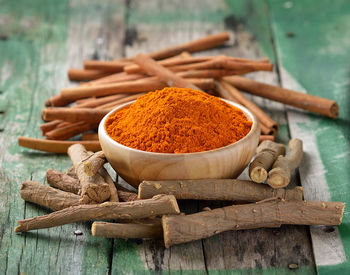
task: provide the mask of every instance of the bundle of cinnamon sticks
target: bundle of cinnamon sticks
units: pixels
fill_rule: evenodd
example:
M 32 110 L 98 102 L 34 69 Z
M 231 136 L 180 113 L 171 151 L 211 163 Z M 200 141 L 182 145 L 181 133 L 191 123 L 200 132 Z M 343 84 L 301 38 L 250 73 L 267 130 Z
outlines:
M 193 57 L 190 53 L 209 49 L 220 45 L 229 40 L 229 34 L 225 32 L 218 34 L 210 35 L 184 44 L 171 47 L 145 55 L 141 54 L 131 58 L 122 58 L 111 61 L 89 60 L 84 61 L 84 69 L 69 69 L 68 74 L 69 79 L 73 81 L 82 81 L 78 87 L 61 89 L 60 93 L 48 99 L 42 113 L 42 117 L 46 122 L 42 124 L 40 128 L 45 139 L 38 139 L 26 137 L 18 137 L 19 145 L 38 150 L 57 153 L 66 153 L 69 146 L 76 143 L 82 143 L 88 150 L 95 151 L 100 150 L 99 142 L 95 131 L 102 117 L 117 106 L 134 100 L 142 94 L 169 86 L 188 87 L 204 91 L 240 103 L 252 111 L 261 122 L 261 140 L 273 140 L 278 130 L 278 124 L 256 105 L 242 94 L 240 90 L 307 110 L 333 118 L 338 116 L 338 104 L 334 101 L 254 81 L 239 75 L 259 71 L 273 71 L 273 66 L 268 59 L 252 60 L 238 57 L 220 56 L 207 56 Z
M 341 224 L 344 208 L 344 202 L 303 201 L 303 191 L 301 187 L 296 187 L 292 189 L 276 189 L 255 182 L 230 179 L 179 180 L 169 181 L 143 181 L 138 188 L 138 194 L 114 182 L 112 178 L 103 166 L 106 161 L 103 151 L 93 153 L 88 151 L 80 143 L 68 147 L 68 153 L 74 166 L 64 173 L 49 169 L 46 174 L 47 182 L 50 186 L 33 181 L 27 181 L 23 182 L 20 192 L 21 197 L 26 201 L 48 208 L 55 211 L 49 214 L 18 221 L 15 232 L 24 232 L 32 230 L 59 226 L 71 223 L 94 220 L 91 230 L 92 235 L 109 238 L 163 238 L 165 247 L 209 237 L 224 231 L 269 227 L 279 227 L 283 224 L 310 225 L 337 225 Z M 178 199 L 229 201 L 240 203 L 225 207 L 212 209 L 206 207 L 203 211 L 189 215 L 182 214 L 177 203 Z M 113 220 L 116 222 L 104 222 L 99 220 Z

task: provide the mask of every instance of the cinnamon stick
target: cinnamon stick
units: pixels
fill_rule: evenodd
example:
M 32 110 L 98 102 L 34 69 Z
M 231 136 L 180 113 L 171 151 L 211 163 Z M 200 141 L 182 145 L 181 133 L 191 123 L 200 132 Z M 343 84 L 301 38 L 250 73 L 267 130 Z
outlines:
M 185 58 L 170 59 L 167 59 L 158 61 L 157 63 L 165 67 L 173 67 L 179 65 L 193 64 L 212 60 L 218 57 L 213 56 L 205 56 L 193 57 L 190 55 Z M 124 71 L 128 74 L 141 74 L 146 72 L 141 68 L 141 67 L 136 64 L 132 64 L 124 67 Z M 266 60 L 256 60 L 258 61 L 242 58 L 238 58 L 234 57 L 222 56 L 226 59 L 237 62 L 260 63 L 266 63 Z M 269 63 L 269 61 L 267 58 L 267 63 Z
M 189 56 L 189 58 L 184 58 L 170 59 L 172 60 L 167 59 L 158 61 L 157 63 L 162 66 L 167 67 L 178 65 L 189 64 L 207 61 L 213 58 L 211 57 L 193 57 Z M 124 71 L 128 74 L 143 74 L 146 72 L 137 64 L 131 64 L 129 65 L 124 67 Z
M 45 132 L 45 136 L 49 139 L 54 140 L 65 140 L 75 136 L 83 132 L 95 129 L 98 125 L 99 121 L 95 123 L 88 123 L 84 121 L 79 121 L 81 122 L 68 123 L 64 125 L 59 125 L 54 129 L 46 133 Z
M 186 43 L 174 46 L 150 53 L 149 56 L 154 59 L 157 60 L 166 58 L 177 55 L 184 51 L 191 52 L 196 52 L 216 47 L 225 43 L 230 38 L 228 32 L 221 32 L 223 33 L 214 34 L 203 37 Z
M 110 195 L 110 189 L 109 184 L 106 183 L 101 175 L 97 173 L 92 175 L 86 172 L 84 165 L 84 161 L 87 161 L 94 156 L 93 155 L 89 155 L 85 148 L 80 144 L 76 144 L 68 147 L 68 154 L 71 159 L 75 169 L 76 173 L 81 185 L 80 204 L 87 204 L 100 203 L 105 201 L 109 199 Z M 95 164 L 100 166 L 100 161 Z
M 96 133 L 83 133 L 82 136 L 82 141 L 93 140 L 99 140 L 98 134 Z
M 291 175 L 291 171 L 297 168 L 302 160 L 303 154 L 303 150 L 302 141 L 299 139 L 295 138 L 289 141 L 289 145 L 290 153 L 286 156 L 282 155 L 278 156 L 277 160 L 273 163 L 272 170 L 269 170 L 267 184 L 274 188 L 279 188 L 287 186 L 289 184 Z
M 48 208 L 55 211 L 63 209 L 69 207 L 79 205 L 79 196 L 71 193 L 62 191 L 45 185 L 35 181 L 28 180 L 23 182 L 20 191 L 21 198 L 26 201 Z
M 100 142 L 96 141 L 65 141 L 49 140 L 33 138 L 21 136 L 19 137 L 18 138 L 18 145 L 24 147 L 36 150 L 54 153 L 66 154 L 69 146 L 70 146 L 74 144 L 82 144 L 87 150 L 95 152 L 101 150 Z
M 94 70 L 108 72 L 116 73 L 118 72 L 122 72 L 124 68 L 124 66 L 126 66 L 133 63 L 126 61 L 115 60 L 111 61 L 95 60 L 85 60 L 84 63 L 84 68 L 88 70 Z
M 262 110 L 255 104 L 244 96 L 241 92 L 227 82 L 222 80 L 217 82 L 217 86 L 219 93 L 224 95 L 224 97 L 230 100 L 230 98 L 234 98 L 235 100 L 236 101 L 244 106 L 254 113 L 261 123 L 262 124 L 266 126 L 269 130 L 269 132 L 266 132 L 262 131 L 263 134 L 268 134 L 272 131 L 273 135 L 277 134 L 278 130 L 278 123 L 272 119 Z
M 42 131 L 42 135 L 44 135 L 48 132 L 56 128 L 56 126 L 57 126 L 63 121 L 59 120 L 55 120 L 53 121 L 47 122 L 40 125 L 40 130 Z
M 139 238 L 137 239 L 150 238 L 159 238 L 163 236 L 163 229 L 161 223 L 151 224 L 123 224 L 119 223 L 99 222 L 93 222 L 91 229 L 92 236 L 96 236 L 108 238 L 113 238 L 132 239 Z
M 274 86 L 238 76 L 230 76 L 222 78 L 239 89 L 255 95 L 263 97 L 286 104 L 299 108 L 313 112 L 333 118 L 337 118 L 339 108 L 336 101 L 307 94 L 275 86 Z
M 78 86 L 78 87 L 62 89 L 61 92 L 62 97 L 68 100 L 73 101 L 84 98 L 97 96 L 99 97 L 118 94 L 123 93 L 139 93 L 152 91 L 161 89 L 167 86 L 166 84 L 160 81 L 153 78 L 147 78 L 134 81 L 130 81 L 99 85 L 87 86 Z M 208 80 L 206 82 L 201 79 L 197 82 L 203 83 L 203 85 L 208 85 L 208 81 L 209 81 L 211 84 L 212 80 Z
M 84 102 L 77 105 L 76 104 L 77 108 L 93 108 L 98 107 L 107 103 L 109 103 L 115 100 L 118 100 L 124 98 L 128 96 L 127 94 L 116 94 L 118 95 L 113 95 L 104 97 L 96 98 L 92 98 Z
M 76 179 L 64 173 L 52 169 L 48 169 L 46 173 L 46 178 L 47 182 L 50 186 L 61 190 L 64 191 L 76 194 L 79 194 L 81 190 L 81 186 L 80 185 L 79 180 Z
M 97 70 L 75 69 L 69 69 L 68 72 L 68 76 L 69 80 L 74 81 L 82 81 L 98 79 L 99 78 L 104 77 L 111 74 L 110 72 L 101 71 Z
M 213 79 L 224 77 L 222 76 L 227 76 L 235 74 L 235 72 L 231 70 L 219 69 L 208 69 L 206 70 L 194 70 L 179 72 L 177 72 L 177 75 L 184 78 L 215 78 Z
M 274 141 L 275 136 L 271 135 L 260 135 L 259 140 L 259 144 L 264 141 L 266 140 L 273 141 Z
M 82 86 L 71 88 L 62 89 L 61 92 L 62 97 L 73 101 L 84 98 L 89 97 L 97 96 L 99 97 L 118 94 L 123 93 L 137 93 L 153 91 L 155 90 L 164 88 L 164 84 L 156 80 L 140 80 L 136 81 L 130 81 L 99 85 L 89 86 Z
M 173 245 L 209 237 L 218 233 L 230 230 L 239 230 L 256 228 L 271 227 L 271 225 L 285 224 L 306 225 L 338 225 L 341 223 L 345 205 L 341 202 L 302 201 L 268 200 L 264 202 L 239 205 L 235 205 L 189 215 L 167 216 L 163 216 L 162 221 L 165 247 L 167 248 Z
M 146 75 L 142 74 L 126 74 L 125 72 L 121 72 L 119 73 L 111 74 L 111 75 L 87 82 L 84 82 L 80 84 L 84 86 L 89 86 L 105 84 L 113 83 L 118 82 L 123 82 L 127 81 L 138 80 L 147 77 Z
M 106 202 L 102 204 L 86 205 L 82 205 L 71 207 L 45 215 L 18 221 L 18 225 L 15 229 L 15 232 L 24 232 L 32 230 L 60 226 L 66 224 L 98 219 L 99 220 L 107 220 L 111 219 L 116 220 L 120 219 L 127 220 L 140 219 L 158 215 L 173 214 L 179 214 L 180 212 L 175 197 L 167 195 L 159 195 L 152 198 L 152 199 L 129 202 Z
M 239 201 L 250 202 L 254 202 L 273 197 L 280 197 L 287 200 L 302 200 L 303 192 L 301 187 L 297 187 L 289 190 L 273 189 L 266 185 L 257 184 L 253 182 L 233 179 L 205 179 L 203 180 L 180 180 L 158 181 L 144 181 L 139 185 L 138 192 L 138 198 L 143 199 L 150 198 L 155 195 L 160 194 L 165 194 L 174 195 L 178 199 L 211 200 Z
M 253 182 L 262 183 L 267 179 L 268 172 L 272 167 L 278 156 L 282 155 L 283 156 L 285 155 L 286 149 L 283 144 L 276 143 L 272 141 L 264 141 L 259 145 L 257 149 L 257 153 L 255 159 L 250 163 L 249 168 L 249 176 Z
M 52 107 L 43 109 L 42 114 L 43 119 L 47 121 L 56 120 L 56 119 L 63 120 L 69 122 L 81 122 L 83 121 L 90 124 L 97 123 L 108 113 L 106 110 L 95 108 L 94 109 L 88 108 L 69 108 L 61 107 L 59 108 Z
M 148 74 L 156 76 L 159 80 L 165 83 L 169 86 L 174 86 L 184 88 L 189 88 L 197 90 L 201 90 L 198 87 L 192 84 L 188 81 L 175 74 L 168 69 L 159 64 L 150 57 L 146 55 L 142 54 L 138 54 L 134 59 L 134 62 L 139 65 L 142 69 L 146 71 Z
M 71 103 L 71 101 L 61 98 L 63 97 L 59 94 L 56 95 L 51 97 L 45 102 L 45 106 L 50 107 L 58 107 L 65 106 Z
M 221 69 L 230 70 L 237 74 L 245 74 L 250 72 L 261 71 L 272 71 L 273 67 L 272 63 L 256 62 L 241 62 L 232 60 L 225 56 L 220 56 L 208 61 L 190 64 L 181 65 L 173 66 L 169 67 L 168 69 L 174 72 L 193 70 L 216 69 Z
M 112 109 L 119 105 L 135 100 L 140 96 L 144 95 L 146 93 L 140 93 L 136 94 L 121 98 L 111 102 L 107 103 L 98 107 L 101 109 L 103 109 L 108 110 L 112 108 Z

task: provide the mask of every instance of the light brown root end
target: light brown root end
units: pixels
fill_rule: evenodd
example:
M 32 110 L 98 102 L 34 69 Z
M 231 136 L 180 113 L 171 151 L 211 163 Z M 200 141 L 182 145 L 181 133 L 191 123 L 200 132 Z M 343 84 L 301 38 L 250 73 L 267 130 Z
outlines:
M 91 227 L 91 232 L 92 236 L 96 236 L 96 222 L 93 222 L 92 226 Z
M 169 227 L 168 229 L 166 221 L 167 217 L 165 214 L 163 217 L 162 215 L 162 220 L 163 236 L 165 248 L 169 248 L 171 246 L 171 242 L 170 244 L 168 236 Z
M 282 175 L 275 173 L 271 173 L 271 171 L 270 170 L 268 181 L 267 179 L 267 184 L 273 188 L 278 189 L 276 188 L 281 188 L 286 187 L 289 183 L 290 179 L 282 176 Z
M 252 180 L 253 181 L 257 183 L 263 183 L 267 178 L 267 172 L 264 168 L 260 167 L 256 167 L 251 171 L 251 175 L 250 176 Z

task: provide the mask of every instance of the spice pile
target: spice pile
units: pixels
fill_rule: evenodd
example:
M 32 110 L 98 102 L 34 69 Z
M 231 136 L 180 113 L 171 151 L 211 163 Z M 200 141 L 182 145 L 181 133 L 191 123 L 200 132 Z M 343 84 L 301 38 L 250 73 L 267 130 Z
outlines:
M 109 116 L 106 122 L 106 129 L 108 134 L 115 140 L 125 146 L 145 151 L 164 153 L 188 153 L 206 151 L 226 146 L 235 142 L 247 135 L 251 128 L 252 122 L 247 120 L 244 113 L 240 110 L 214 96 L 198 91 L 187 88 L 164 88 L 163 90 L 152 92 L 138 98 L 136 102 L 129 107 L 121 110 Z
M 209 237 L 224 231 L 271 227 L 279 227 L 283 224 L 310 225 L 339 225 L 342 220 L 345 204 L 340 202 L 303 201 L 303 191 L 301 187 L 290 189 L 279 188 L 289 183 L 291 170 L 298 166 L 302 157 L 302 142 L 297 139 L 289 141 L 290 152 L 286 157 L 284 145 L 265 140 L 259 147 L 257 156 L 250 166 L 250 174 L 253 182 L 231 179 L 183 180 L 163 181 L 144 181 L 139 185 L 138 194 L 125 189 L 114 182 L 103 166 L 106 161 L 103 152 L 92 153 L 87 151 L 80 143 L 69 147 L 68 152 L 74 166 L 65 173 L 48 169 L 47 174 L 47 182 L 51 187 L 32 181 L 25 181 L 22 185 L 20 193 L 24 200 L 46 207 L 55 211 L 49 214 L 23 220 L 19 220 L 14 232 L 21 232 L 64 225 L 65 224 L 93 220 L 91 231 L 93 236 L 112 238 L 163 238 L 165 247 Z M 181 213 L 176 199 L 231 201 L 242 203 L 225 207 L 213 209 L 206 208 L 196 214 L 186 215 Z M 253 181 L 262 182 L 260 177 L 256 180 L 256 175 L 265 174 L 261 171 L 268 173 L 267 182 L 270 186 Z M 94 220 L 115 220 L 116 222 L 103 222 Z
M 254 113 L 260 121 L 261 127 L 261 140 L 273 140 L 278 130 L 278 124 L 256 105 L 245 97 L 239 90 L 334 118 L 338 116 L 338 104 L 334 101 L 258 82 L 239 76 L 248 73 L 259 71 L 272 71 L 273 66 L 268 59 L 256 60 L 220 55 L 221 56 L 207 56 L 193 57 L 190 53 L 209 49 L 223 44 L 230 39 L 228 33 L 223 32 L 169 48 L 144 55 L 140 54 L 132 58 L 122 58 L 111 61 L 90 60 L 84 61 L 84 69 L 70 69 L 67 74 L 72 81 L 85 81 L 76 87 L 62 89 L 60 93 L 48 99 L 42 114 L 43 120 L 48 121 L 39 127 L 46 139 L 37 139 L 26 137 L 18 137 L 19 145 L 38 150 L 57 153 L 66 153 L 69 146 L 75 143 L 84 144 L 88 150 L 95 151 L 100 150 L 97 134 L 93 134 L 103 116 L 116 107 L 124 103 L 134 100 L 146 92 L 158 90 L 168 86 L 172 87 L 191 88 L 197 90 L 202 90 L 242 104 Z M 79 139 L 81 134 L 82 141 L 71 141 L 70 138 Z

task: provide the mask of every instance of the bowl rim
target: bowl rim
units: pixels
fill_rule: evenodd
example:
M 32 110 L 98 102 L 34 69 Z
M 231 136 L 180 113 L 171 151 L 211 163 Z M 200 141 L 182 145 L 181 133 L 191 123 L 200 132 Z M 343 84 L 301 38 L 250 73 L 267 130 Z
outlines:
M 252 126 L 248 134 L 239 140 L 235 142 L 222 147 L 217 148 L 210 150 L 197 152 L 187 153 L 165 153 L 144 151 L 126 146 L 116 141 L 108 135 L 105 126 L 105 122 L 108 117 L 112 114 L 119 110 L 124 108 L 134 103 L 136 100 L 122 104 L 118 106 L 106 114 L 100 122 L 98 129 L 98 136 L 102 135 L 110 142 L 116 146 L 132 151 L 145 154 L 156 156 L 191 156 L 204 154 L 211 153 L 216 153 L 220 151 L 226 150 L 232 147 L 237 146 L 249 137 L 253 135 L 255 131 L 259 129 L 260 124 L 256 116 L 252 112 L 242 105 L 229 100 L 218 97 L 221 100 L 239 109 L 250 116 L 252 122 Z

